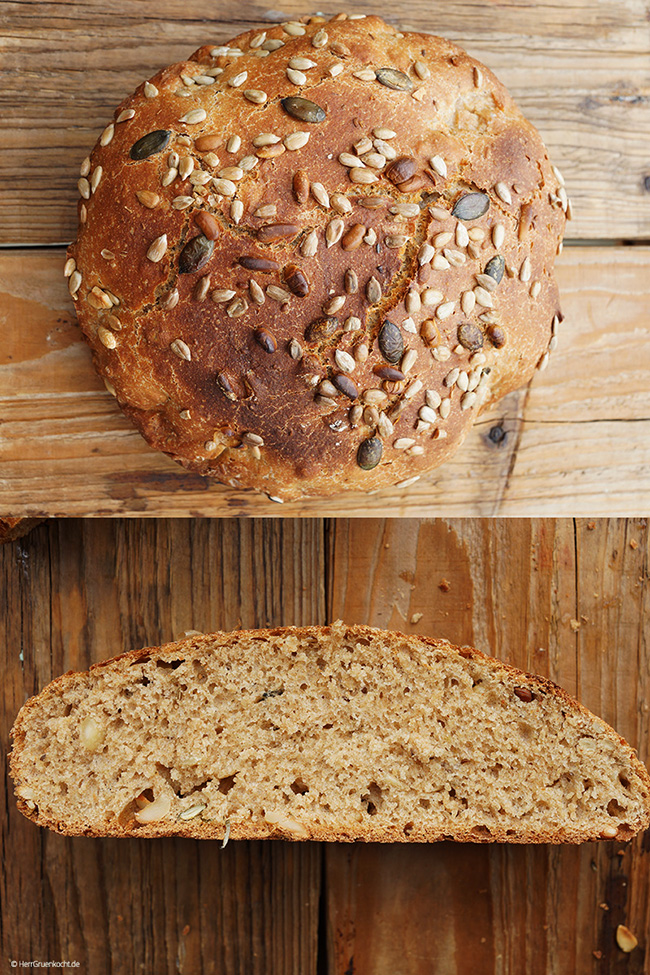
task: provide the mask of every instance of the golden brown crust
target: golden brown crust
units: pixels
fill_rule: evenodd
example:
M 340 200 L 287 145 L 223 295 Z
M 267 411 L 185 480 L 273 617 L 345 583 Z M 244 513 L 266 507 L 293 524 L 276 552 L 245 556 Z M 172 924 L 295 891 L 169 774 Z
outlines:
M 379 488 L 418 476 L 441 463 L 458 448 L 479 410 L 525 382 L 545 363 L 560 311 L 552 267 L 565 222 L 566 194 L 539 137 L 492 73 L 452 44 L 434 35 L 400 34 L 377 17 L 326 22 L 316 16 L 301 25 L 279 25 L 242 34 L 223 48 L 202 47 L 186 62 L 166 68 L 124 101 L 83 169 L 80 231 L 66 268 L 80 321 L 99 372 L 150 444 L 196 472 L 284 499 Z M 194 272 L 178 273 L 180 254 L 188 240 L 219 229 L 210 260 Z M 456 220 L 451 209 L 469 192 L 485 193 L 490 209 L 476 220 Z M 281 98 L 305 97 L 327 112 L 323 122 L 298 120 L 283 109 Z M 387 363 L 379 347 L 378 332 L 386 317 L 397 327 L 405 355 Z M 171 133 L 165 149 L 137 161 L 128 156 L 136 140 L 156 130 Z M 505 259 L 503 279 L 495 286 L 477 277 L 497 253 Z M 243 257 L 276 261 L 276 270 L 252 270 L 237 263 Z M 375 369 L 404 367 L 405 379 L 392 382 Z M 357 463 L 360 444 L 371 439 L 367 462 Z M 293 177 L 301 170 L 306 181 L 296 200 Z M 202 121 L 179 122 L 197 108 L 207 114 Z M 356 146 L 365 166 L 345 166 Z M 330 315 L 333 332 L 309 325 Z M 284 224 L 286 237 L 261 228 Z M 350 174 L 361 172 L 374 182 L 356 183 Z M 352 238 L 361 224 L 366 243 Z M 462 341 L 458 329 L 471 325 Z
M 615 837 L 618 841 L 630 839 L 638 830 L 647 828 L 650 823 L 650 776 L 645 766 L 617 732 L 574 699 L 562 688 L 546 678 L 529 674 L 469 647 L 457 647 L 434 638 L 384 633 L 368 626 L 337 623 L 330 627 L 284 627 L 195 636 L 183 641 L 131 651 L 93 665 L 87 673 L 70 672 L 54 680 L 21 708 L 11 733 L 14 743 L 10 759 L 10 772 L 18 788 L 21 781 L 21 753 L 25 740 L 25 728 L 43 700 L 76 682 L 86 684 L 92 681 L 93 673 L 104 668 L 126 668 L 151 656 L 172 659 L 210 645 L 211 652 L 217 652 L 236 636 L 239 641 L 295 636 L 298 640 L 318 639 L 333 634 L 340 638 L 362 640 L 380 635 L 391 641 L 393 646 L 405 646 L 416 652 L 426 647 L 486 664 L 507 687 L 556 698 L 567 711 L 586 718 L 592 732 L 627 750 L 626 758 L 645 790 L 644 811 L 618 827 Z M 262 821 L 232 823 L 228 836 L 233 839 L 281 838 L 285 839 L 308 838 L 321 841 L 424 842 L 452 839 L 460 842 L 575 843 L 614 837 L 595 831 L 593 827 L 541 831 L 519 826 L 516 831 L 505 827 L 491 829 L 490 834 L 483 836 L 472 830 L 456 826 L 449 832 L 434 830 L 417 823 L 409 824 L 410 829 L 376 827 L 371 823 L 358 824 L 354 829 L 329 827 L 310 824 L 307 836 L 298 836 Z M 67 835 L 159 837 L 165 835 L 178 835 L 196 838 L 221 839 L 225 836 L 223 823 L 189 821 L 136 826 L 112 822 L 97 829 L 54 820 L 35 808 L 17 794 L 17 803 L 22 813 L 36 823 Z

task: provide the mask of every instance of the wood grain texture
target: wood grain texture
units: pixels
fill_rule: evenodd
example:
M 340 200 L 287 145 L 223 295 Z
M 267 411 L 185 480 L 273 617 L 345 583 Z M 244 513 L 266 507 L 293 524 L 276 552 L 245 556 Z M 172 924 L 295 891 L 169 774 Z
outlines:
M 648 578 L 649 533 L 646 521 L 438 520 L 338 520 L 330 536 L 329 604 L 332 616 L 472 644 L 518 666 L 550 677 L 626 735 L 646 762 L 650 756 Z M 647 867 L 648 845 L 640 836 L 631 844 L 606 843 L 567 847 L 463 846 L 453 845 L 327 847 L 325 880 L 328 910 L 328 975 L 548 975 L 612 975 L 648 972 L 646 948 L 650 934 L 650 884 Z M 615 945 L 615 928 L 622 922 L 635 932 L 642 946 L 626 957 Z
M 181 637 L 184 631 L 272 625 L 289 620 L 310 624 L 325 621 L 323 525 L 316 521 L 183 521 L 62 521 L 40 526 L 24 539 L 0 547 L 0 589 L 4 610 L 0 617 L 1 752 L 4 771 L 1 788 L 3 872 L 0 881 L 2 955 L 5 960 L 79 960 L 81 973 L 123 975 L 146 972 L 164 975 L 316 975 L 321 854 L 316 844 L 234 843 L 221 852 L 219 843 L 168 839 L 154 841 L 69 839 L 33 827 L 18 813 L 6 780 L 8 731 L 23 701 L 67 669 L 80 669 L 123 650 Z
M 476 0 L 453 0 L 432 10 L 426 0 L 409 0 L 393 10 L 381 10 L 388 20 L 404 28 L 443 34 L 489 65 L 509 88 L 524 112 L 539 128 L 555 163 L 564 171 L 575 206 L 575 219 L 568 232 L 574 238 L 647 238 L 650 234 L 650 103 L 643 85 L 650 51 L 645 0 L 570 0 L 560 8 L 553 0 L 521 3 L 509 0 L 496 6 Z M 4 148 L 0 168 L 1 243 L 38 244 L 67 242 L 76 234 L 76 186 L 79 164 L 111 117 L 115 105 L 162 66 L 185 58 L 202 43 L 223 41 L 249 27 L 283 17 L 257 1 L 242 5 L 230 0 L 208 8 L 197 0 L 161 0 L 155 5 L 125 0 L 34 4 L 24 1 L 4 4 L 4 21 L 0 41 L 5 74 L 0 91 L 0 136 Z M 289 19 L 312 12 L 305 0 L 287 0 L 281 10 Z M 355 12 L 377 12 L 377 3 L 354 2 Z M 340 3 L 326 0 L 320 7 L 327 15 L 339 11 Z
M 548 369 L 536 375 L 530 386 L 507 397 L 479 421 L 456 456 L 442 468 L 406 489 L 393 489 L 368 497 L 351 496 L 279 506 L 263 497 L 229 489 L 189 473 L 149 448 L 118 408 L 93 370 L 88 350 L 75 323 L 73 308 L 60 273 L 62 257 L 59 251 L 9 252 L 0 257 L 0 327 L 4 335 L 0 356 L 0 513 L 13 515 L 125 513 L 166 516 L 183 514 L 292 516 L 423 515 L 627 515 L 650 509 L 650 336 L 647 291 L 650 274 L 649 248 L 566 247 L 558 271 L 566 319 Z

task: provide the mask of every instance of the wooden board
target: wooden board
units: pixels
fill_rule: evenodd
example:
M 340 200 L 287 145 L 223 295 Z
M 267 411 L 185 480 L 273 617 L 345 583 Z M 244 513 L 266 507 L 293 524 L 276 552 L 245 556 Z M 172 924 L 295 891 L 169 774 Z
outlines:
M 421 515 L 433 512 L 442 515 L 624 515 L 650 510 L 650 333 L 647 327 L 650 248 L 569 247 L 564 250 L 558 271 L 565 315 L 559 346 L 546 371 L 537 374 L 529 388 L 512 394 L 479 420 L 459 453 L 444 467 L 406 489 L 388 490 L 368 498 L 351 495 L 330 500 L 277 505 L 262 497 L 224 487 L 184 471 L 173 462 L 151 450 L 123 415 L 93 370 L 88 349 L 83 343 L 61 273 L 61 251 L 7 252 L 0 256 L 0 326 L 3 336 L 0 358 L 0 513 L 21 514 L 269 515 Z
M 320 622 L 337 617 L 466 642 L 556 680 L 624 734 L 647 762 L 650 757 L 648 578 L 649 532 L 645 521 L 412 520 L 158 521 L 93 520 L 48 522 L 23 539 L 0 547 L 0 639 L 5 650 L 0 657 L 0 752 L 5 771 L 9 728 L 22 702 L 54 676 L 130 648 L 178 637 L 187 629 Z M 18 814 L 4 774 L 0 784 L 2 951 L 4 959 L 75 960 L 91 975 L 397 975 L 640 975 L 649 969 L 650 895 L 647 842 L 586 844 L 580 847 L 521 847 L 441 844 L 411 846 L 232 843 L 222 852 L 217 842 L 71 839 L 40 830 Z M 614 945 L 617 924 L 629 925 L 641 945 L 626 957 Z
M 457 0 L 432 8 L 426 0 L 409 0 L 392 10 L 382 8 L 386 18 L 402 27 L 446 35 L 489 65 L 507 85 L 525 113 L 540 129 L 555 163 L 564 171 L 575 206 L 575 219 L 568 232 L 574 238 L 648 238 L 650 234 L 650 105 L 644 88 L 650 49 L 644 0 L 571 0 L 560 7 L 551 0 L 521 3 L 509 0 L 498 5 Z M 114 105 L 164 65 L 183 59 L 206 40 L 222 41 L 251 26 L 283 17 L 260 3 L 239 4 L 231 0 L 207 7 L 198 0 L 162 0 L 154 5 L 125 0 L 31 4 L 23 1 L 6 4 L 0 48 L 7 79 L 0 90 L 0 136 L 3 152 L 0 168 L 0 204 L 3 214 L 0 242 L 39 244 L 68 241 L 75 235 L 76 187 L 80 162 L 112 116 Z M 312 11 L 302 0 L 286 0 L 281 12 L 292 18 Z M 375 2 L 354 2 L 356 13 L 379 10 Z M 332 15 L 341 7 L 337 0 L 325 0 L 320 9 Z

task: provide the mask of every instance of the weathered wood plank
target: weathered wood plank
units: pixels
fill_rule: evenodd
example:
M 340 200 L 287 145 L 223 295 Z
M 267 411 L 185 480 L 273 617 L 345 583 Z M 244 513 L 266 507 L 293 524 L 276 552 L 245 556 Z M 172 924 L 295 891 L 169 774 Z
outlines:
M 650 334 L 647 311 L 647 283 L 650 278 L 650 248 L 569 247 L 561 257 L 559 277 L 566 319 L 548 369 L 536 375 L 529 388 L 512 394 L 481 418 L 457 455 L 441 469 L 407 489 L 387 491 L 367 498 L 356 496 L 279 506 L 263 498 L 228 489 L 186 472 L 149 448 L 121 413 L 92 368 L 89 351 L 81 339 L 60 270 L 60 251 L 10 252 L 0 256 L 0 324 L 4 338 L 0 354 L 0 513 L 13 515 L 137 513 L 164 516 L 195 513 L 217 515 L 424 515 L 434 510 L 439 515 L 544 514 L 634 514 L 650 504 Z
M 551 677 L 627 736 L 647 762 L 650 753 L 650 719 L 646 701 L 650 686 L 647 621 L 649 532 L 646 520 L 581 522 L 543 520 L 429 521 L 393 520 L 338 520 L 330 545 L 329 604 L 332 616 L 471 644 L 523 668 Z M 433 971 L 451 975 L 588 975 L 647 971 L 645 949 L 650 931 L 650 889 L 642 837 L 629 844 L 586 844 L 580 847 L 461 846 L 441 844 L 384 848 L 377 845 L 326 848 L 329 974 L 428 975 Z M 635 931 L 642 946 L 627 957 L 616 948 L 614 933 L 621 922 Z
M 317 521 L 223 521 L 195 520 L 111 522 L 97 520 L 53 522 L 36 528 L 28 537 L 0 547 L 0 589 L 4 611 L 0 616 L 1 756 L 3 772 L 0 789 L 3 866 L 0 897 L 3 905 L 2 952 L 5 959 L 79 960 L 81 973 L 128 975 L 142 972 L 225 975 L 316 975 L 320 850 L 317 844 L 236 843 L 221 851 L 219 842 L 164 839 L 153 841 L 65 838 L 33 826 L 18 813 L 6 775 L 9 727 L 24 700 L 66 669 L 81 669 L 122 650 L 177 638 L 187 629 L 212 630 L 290 622 L 321 623 L 325 616 L 322 566 L 324 557 L 323 524 Z
M 434 18 L 427 0 L 410 0 L 384 16 L 403 27 L 446 35 L 486 62 L 510 89 L 523 110 L 539 128 L 557 165 L 565 172 L 576 215 L 567 233 L 574 238 L 647 238 L 650 233 L 650 104 L 643 86 L 650 51 L 644 0 L 572 0 L 560 8 L 553 0 L 521 3 L 509 0 L 498 5 L 454 0 L 436 9 Z M 123 97 L 162 66 L 184 58 L 206 40 L 222 41 L 254 24 L 281 17 L 261 4 L 242 6 L 230 0 L 207 9 L 196 0 L 161 0 L 155 8 L 122 0 L 87 2 L 5 3 L 1 44 L 4 75 L 0 93 L 0 137 L 4 149 L 0 163 L 0 204 L 3 214 L 0 242 L 41 244 L 68 241 L 75 233 L 76 215 L 75 198 L 79 164 Z M 282 11 L 291 18 L 308 11 L 302 0 L 287 0 Z M 354 11 L 376 11 L 376 4 L 359 2 Z M 338 1 L 325 0 L 322 10 L 337 13 Z

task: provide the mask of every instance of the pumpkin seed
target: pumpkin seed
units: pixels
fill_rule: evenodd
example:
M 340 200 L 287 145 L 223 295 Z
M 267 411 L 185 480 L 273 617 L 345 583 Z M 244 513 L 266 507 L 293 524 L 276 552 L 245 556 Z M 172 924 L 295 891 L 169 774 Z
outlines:
M 381 441 L 377 436 L 363 440 L 358 449 L 357 456 L 357 463 L 360 468 L 364 470 L 371 470 L 377 466 L 381 459 L 383 451 L 383 446 Z
M 494 279 L 498 284 L 502 280 L 505 268 L 505 260 L 503 256 L 497 254 L 489 261 L 485 268 L 485 273 Z
M 157 130 L 148 133 L 135 142 L 131 148 L 130 153 L 131 160 L 141 160 L 164 150 L 170 142 L 171 135 L 171 131 L 167 130 Z
M 401 360 L 404 350 L 403 338 L 400 329 L 390 320 L 386 319 L 383 323 L 378 336 L 378 342 L 381 353 L 385 360 L 390 363 L 396 363 Z
M 410 92 L 413 88 L 413 83 L 407 75 L 397 69 L 391 68 L 381 68 L 376 71 L 376 80 L 381 84 L 391 89 Z
M 324 121 L 326 117 L 325 110 L 310 100 L 297 96 L 291 96 L 281 99 L 281 104 L 286 113 L 299 120 L 311 123 L 319 123 Z
M 212 255 L 214 248 L 214 241 L 209 240 L 202 234 L 193 238 L 185 244 L 179 256 L 179 273 L 191 273 L 201 268 L 208 262 Z
M 458 199 L 455 204 L 452 211 L 452 215 L 458 219 L 468 221 L 476 219 L 486 213 L 490 204 L 489 198 L 486 194 L 479 192 L 465 194 Z

